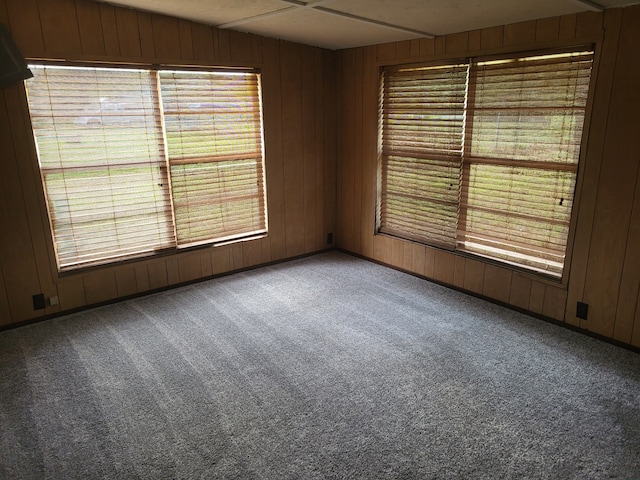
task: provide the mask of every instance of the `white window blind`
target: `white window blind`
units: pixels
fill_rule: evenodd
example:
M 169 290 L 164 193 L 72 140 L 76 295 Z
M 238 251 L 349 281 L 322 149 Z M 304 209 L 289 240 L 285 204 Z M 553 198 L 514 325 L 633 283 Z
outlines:
M 61 271 L 145 255 L 164 249 L 245 238 L 266 232 L 266 223 L 259 78 L 257 73 L 237 72 L 229 74 L 170 72 L 136 69 L 33 66 L 34 78 L 26 83 L 29 105 L 52 229 L 58 266 Z
M 391 67 L 383 72 L 382 148 L 379 232 L 472 253 L 557 277 L 562 276 L 569 229 L 592 64 L 593 52 L 575 51 L 470 62 L 468 81 L 465 86 L 466 98 L 461 119 L 454 128 L 459 128 L 457 137 L 451 134 L 452 123 L 435 123 L 432 130 L 424 127 L 423 116 L 408 114 L 413 109 L 425 110 L 442 102 L 440 95 L 454 84 L 450 78 L 436 79 L 436 87 L 421 83 L 415 76 L 419 69 Z M 460 160 L 456 168 L 452 159 L 450 165 L 455 171 L 445 176 L 436 171 L 425 171 L 422 158 L 416 155 L 402 155 L 404 163 L 399 175 L 394 167 L 393 149 L 424 142 L 432 136 L 459 141 Z M 434 205 L 435 214 L 423 208 L 445 180 L 456 189 L 442 205 Z M 397 196 L 398 192 L 411 198 L 411 203 L 403 199 L 405 210 L 389 208 L 389 196 Z M 453 235 L 447 243 L 430 233 L 433 229 Z M 441 225 L 454 224 L 454 233 Z M 450 151 L 454 152 L 456 144 L 452 141 Z M 396 147 L 389 139 L 398 139 Z M 410 85 L 402 89 L 393 85 Z
M 228 240 L 242 236 L 266 233 L 264 182 L 262 155 L 261 113 L 258 78 L 256 74 L 192 72 L 159 72 L 171 174 L 177 237 L 179 246 L 187 246 L 209 241 L 211 237 Z
M 424 241 L 451 248 L 455 247 L 460 169 L 464 128 L 464 110 L 468 65 L 462 64 L 442 66 L 386 70 L 383 74 L 382 157 L 381 162 L 380 232 L 386 233 L 414 240 Z

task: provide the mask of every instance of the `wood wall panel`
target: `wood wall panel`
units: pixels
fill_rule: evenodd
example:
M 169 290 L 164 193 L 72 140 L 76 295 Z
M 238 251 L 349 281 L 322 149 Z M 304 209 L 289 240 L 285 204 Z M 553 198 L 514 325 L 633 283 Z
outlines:
M 326 233 L 335 233 L 336 119 L 335 52 L 328 51 L 237 32 L 221 31 L 206 25 L 85 0 L 0 0 L 0 14 L 9 26 L 20 49 L 27 58 L 151 64 L 157 63 L 259 67 L 262 74 L 263 106 L 269 233 L 265 238 L 237 244 L 166 255 L 76 273 L 60 277 L 55 266 L 53 248 L 24 90 L 21 86 L 5 88 L 0 94 L 0 224 L 3 230 L 0 239 L 0 325 L 6 325 L 171 286 L 327 248 Z M 60 305 L 34 312 L 31 296 L 38 293 L 59 297 Z
M 638 46 L 640 42 L 640 7 L 626 9 L 622 20 L 617 53 L 616 65 L 625 67 L 615 69 L 609 105 L 609 114 L 607 120 L 603 154 L 603 162 L 598 181 L 596 206 L 593 218 L 593 228 L 585 282 L 584 301 L 590 305 L 589 318 L 586 325 L 589 330 L 607 336 L 613 336 L 622 273 L 624 265 L 626 248 L 638 248 L 627 244 L 640 155 L 640 137 L 637 133 L 640 122 L 640 65 L 638 61 Z
M 83 55 L 90 56 L 94 55 L 98 57 L 102 57 L 106 54 L 104 40 L 102 33 L 102 24 L 99 4 L 92 2 L 76 2 L 76 12 L 78 23 L 81 47 Z
M 608 10 L 604 13 L 588 12 L 494 27 L 432 39 L 420 39 L 415 47 L 405 42 L 391 43 L 365 48 L 361 69 L 358 64 L 357 49 L 339 51 L 339 92 L 338 210 L 339 246 L 347 250 L 548 318 L 566 322 L 627 343 L 639 342 L 638 308 L 640 281 L 637 199 L 640 158 L 640 98 L 637 47 L 640 43 L 640 6 Z M 377 84 L 379 66 L 408 62 L 534 49 L 539 45 L 560 47 L 597 41 L 590 121 L 585 132 L 576 201 L 575 233 L 564 281 L 558 282 L 465 256 L 381 235 L 375 235 L 375 220 L 377 160 L 377 116 L 373 109 L 378 100 Z M 588 322 L 579 322 L 575 317 L 575 301 L 586 301 L 590 305 Z M 354 198 L 354 178 L 361 178 L 359 198 Z M 360 216 L 360 234 L 351 225 Z M 362 84 L 362 99 L 354 86 Z M 367 48 L 373 48 L 374 55 L 367 55 Z

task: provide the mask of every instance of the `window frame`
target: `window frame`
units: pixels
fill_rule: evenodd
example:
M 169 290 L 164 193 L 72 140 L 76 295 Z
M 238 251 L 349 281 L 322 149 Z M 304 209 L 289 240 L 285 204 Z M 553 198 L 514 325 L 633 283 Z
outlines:
M 377 155 L 376 168 L 376 188 L 374 228 L 373 234 L 397 239 L 448 252 L 456 256 L 470 259 L 510 270 L 535 280 L 554 285 L 567 286 L 573 254 L 577 223 L 579 214 L 582 188 L 586 161 L 594 94 L 597 81 L 601 50 L 601 42 L 599 38 L 594 37 L 575 44 L 559 44 L 555 42 L 528 47 L 524 46 L 516 49 L 510 48 L 499 48 L 473 56 L 441 56 L 431 61 L 422 61 L 411 63 L 404 61 L 377 63 L 378 76 L 377 99 L 378 104 L 376 148 Z M 570 214 L 564 260 L 561 275 L 555 275 L 491 257 L 459 249 L 450 247 L 380 231 L 381 219 L 381 199 L 384 179 L 382 173 L 383 166 L 384 102 L 384 87 L 383 80 L 384 72 L 390 69 L 415 68 L 468 63 L 471 70 L 473 63 L 513 58 L 570 53 L 590 50 L 592 54 L 591 74 L 585 106 L 580 145 L 576 166 L 575 185 L 573 195 L 573 206 Z M 460 168 L 461 174 L 460 189 L 463 187 L 462 170 L 469 166 L 463 161 L 468 148 L 465 144 L 462 150 Z M 468 112 L 465 104 L 465 117 Z
M 73 265 L 66 267 L 60 266 L 56 240 L 43 172 L 41 167 L 37 143 L 31 117 L 26 82 L 21 85 L 25 100 L 25 105 L 29 128 L 34 147 L 33 155 L 40 181 L 38 188 L 42 193 L 42 206 L 48 228 L 46 232 L 49 243 L 51 263 L 60 278 L 137 262 L 148 261 L 154 258 L 178 255 L 186 252 L 265 238 L 269 236 L 269 221 L 268 216 L 266 159 L 263 86 L 262 70 L 256 65 L 245 66 L 192 64 L 140 63 L 110 62 L 56 59 L 28 58 L 27 64 L 45 67 L 67 67 L 142 70 L 155 73 L 157 104 L 154 108 L 155 112 L 161 111 L 159 121 L 163 123 L 162 132 L 164 145 L 159 146 L 165 150 L 161 174 L 168 179 L 166 187 L 171 198 L 169 213 L 173 222 L 173 229 L 175 234 L 175 216 L 170 175 L 170 165 L 167 150 L 160 82 L 160 71 L 216 73 L 244 73 L 257 75 L 257 99 L 259 111 L 259 129 L 261 162 L 262 200 L 264 223 L 264 231 L 240 236 L 223 237 L 204 241 L 193 242 L 183 245 L 178 244 L 176 237 L 173 245 L 141 253 L 105 259 L 87 264 Z

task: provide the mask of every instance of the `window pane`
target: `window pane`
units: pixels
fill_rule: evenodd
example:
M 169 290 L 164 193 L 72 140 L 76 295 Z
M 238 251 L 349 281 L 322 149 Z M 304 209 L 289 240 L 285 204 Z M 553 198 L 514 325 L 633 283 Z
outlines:
M 379 231 L 419 241 L 425 241 L 451 247 L 455 245 L 458 194 L 463 137 L 464 111 L 467 75 L 467 65 L 451 65 L 442 67 L 431 67 L 385 71 L 383 78 L 381 182 L 379 224 Z
M 461 194 L 461 212 L 458 235 L 458 248 L 558 276 L 562 274 L 572 207 L 592 61 L 592 52 L 561 55 L 540 56 L 482 63 L 471 66 L 470 89 L 475 93 L 469 104 L 466 143 L 467 152 Z
M 259 92 L 259 75 L 251 73 L 168 72 L 159 72 L 172 182 L 172 188 L 178 244 L 182 246 L 254 235 L 266 232 L 265 196 L 263 162 L 261 112 Z
M 26 83 L 31 117 L 45 189 L 59 268 L 65 270 L 143 254 L 172 246 L 174 242 L 161 127 L 154 76 L 151 72 L 135 70 L 44 66 L 31 66 L 35 77 Z

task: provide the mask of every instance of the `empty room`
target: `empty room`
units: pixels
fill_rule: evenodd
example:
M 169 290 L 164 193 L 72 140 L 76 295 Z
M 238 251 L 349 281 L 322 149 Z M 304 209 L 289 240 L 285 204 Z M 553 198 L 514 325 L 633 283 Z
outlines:
M 474 479 L 479 478 L 640 479 L 640 3 L 629 0 L 161 0 L 0 0 L 0 479 L 196 479 Z

